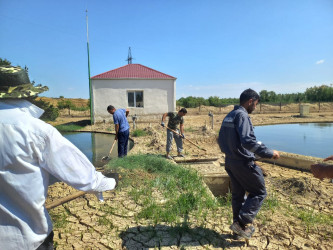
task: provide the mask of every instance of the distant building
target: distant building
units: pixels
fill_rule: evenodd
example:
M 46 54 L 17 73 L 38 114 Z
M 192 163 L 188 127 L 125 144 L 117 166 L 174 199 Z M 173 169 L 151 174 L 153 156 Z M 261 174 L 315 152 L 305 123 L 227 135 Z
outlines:
M 121 108 L 128 108 L 130 111 L 130 115 L 154 115 L 176 110 L 176 78 L 172 76 L 163 73 L 139 64 L 128 64 L 128 65 L 91 77 L 93 112 L 94 121 L 99 122 L 104 120 L 108 120 L 111 118 L 106 109 L 109 104 L 114 105 L 116 109 Z

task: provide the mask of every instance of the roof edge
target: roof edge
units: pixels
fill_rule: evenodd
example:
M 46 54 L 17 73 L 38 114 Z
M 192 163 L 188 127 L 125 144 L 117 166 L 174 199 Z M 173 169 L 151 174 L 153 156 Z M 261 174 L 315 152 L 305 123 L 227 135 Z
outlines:
M 122 66 L 115 69 L 104 72 L 96 75 L 90 78 L 91 79 L 123 79 L 164 79 L 162 78 L 135 78 L 137 77 L 129 78 L 99 78 L 99 76 L 106 74 L 112 71 L 115 71 L 128 66 L 129 64 Z M 163 75 L 169 78 L 165 78 L 167 79 L 177 79 L 177 78 L 162 72 L 156 70 L 141 64 L 131 64 L 134 65 L 140 65 L 140 66 L 153 71 Z
M 134 80 L 132 79 L 137 80 L 177 80 L 177 78 L 92 78 L 92 77 L 89 79 L 94 80 Z

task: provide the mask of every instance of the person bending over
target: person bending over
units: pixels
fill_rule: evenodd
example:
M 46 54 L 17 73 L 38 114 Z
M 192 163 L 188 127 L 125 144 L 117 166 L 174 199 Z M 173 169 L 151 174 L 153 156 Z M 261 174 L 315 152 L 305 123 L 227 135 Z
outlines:
M 118 140 L 118 157 L 123 157 L 127 155 L 128 147 L 129 133 L 129 129 L 130 127 L 127 118 L 129 111 L 128 109 L 115 109 L 115 107 L 111 105 L 107 106 L 107 110 L 113 117 L 115 128 L 116 135 L 115 136 L 115 140 Z
M 169 119 L 167 127 L 167 132 L 166 153 L 166 158 L 171 159 L 170 152 L 171 151 L 173 138 L 175 139 L 178 154 L 176 155 L 179 157 L 185 157 L 182 153 L 183 149 L 183 144 L 182 139 L 186 138 L 185 137 L 184 132 L 184 118 L 183 118 L 187 113 L 187 111 L 184 107 L 177 112 L 172 112 L 164 113 L 162 117 L 161 125 L 165 128 L 165 121 L 166 117 L 169 117 Z M 177 128 L 178 123 L 180 126 L 179 131 Z M 172 130 L 176 131 L 178 134 L 174 133 Z

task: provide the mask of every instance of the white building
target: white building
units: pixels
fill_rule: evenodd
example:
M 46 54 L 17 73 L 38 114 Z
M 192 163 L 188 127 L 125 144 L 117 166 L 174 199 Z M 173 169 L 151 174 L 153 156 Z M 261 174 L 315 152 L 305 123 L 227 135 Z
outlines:
M 130 116 L 135 114 L 139 116 L 160 114 L 176 110 L 176 78 L 172 76 L 163 73 L 139 64 L 128 64 L 128 65 L 91 77 L 93 111 L 93 118 L 95 122 L 100 122 L 104 120 L 109 120 L 113 117 L 106 110 L 108 105 L 113 105 L 116 109 L 121 108 L 130 109 Z

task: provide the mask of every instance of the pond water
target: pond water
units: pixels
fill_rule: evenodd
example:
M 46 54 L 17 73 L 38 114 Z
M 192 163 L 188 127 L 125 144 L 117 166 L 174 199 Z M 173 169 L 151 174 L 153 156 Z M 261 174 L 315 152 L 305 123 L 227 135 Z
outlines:
M 61 134 L 81 150 L 93 164 L 96 167 L 101 167 L 106 163 L 101 160 L 104 156 L 108 156 L 110 150 L 115 136 L 114 134 L 93 133 L 85 132 L 65 132 Z M 116 142 L 111 154 L 111 158 L 117 157 L 118 153 L 118 147 Z M 128 149 L 130 150 L 134 144 L 132 140 L 129 140 Z
M 333 154 L 333 149 L 332 145 L 333 141 L 333 123 L 301 123 L 299 124 L 288 124 L 278 125 L 256 126 L 254 131 L 258 141 L 262 141 L 268 147 L 281 151 L 304 155 L 322 158 L 325 158 Z

